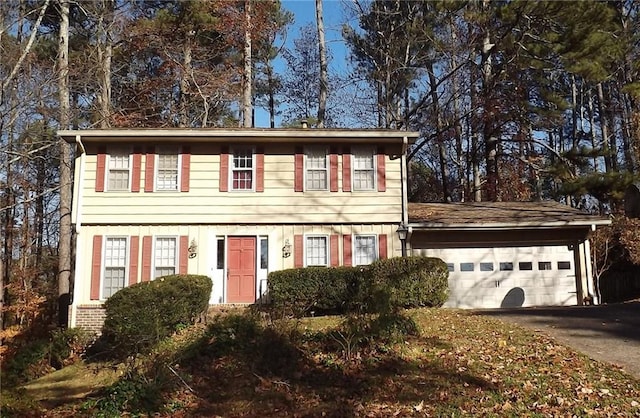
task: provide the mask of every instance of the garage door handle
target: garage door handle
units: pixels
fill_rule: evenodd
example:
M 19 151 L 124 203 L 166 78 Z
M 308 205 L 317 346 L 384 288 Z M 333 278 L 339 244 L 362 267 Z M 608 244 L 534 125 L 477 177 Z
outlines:
M 501 281 L 497 280 L 495 282 L 495 287 L 498 288 L 500 287 L 500 282 Z

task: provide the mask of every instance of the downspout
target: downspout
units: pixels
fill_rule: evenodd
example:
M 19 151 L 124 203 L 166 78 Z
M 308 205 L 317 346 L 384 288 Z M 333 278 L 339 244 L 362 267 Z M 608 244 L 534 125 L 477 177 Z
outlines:
M 81 135 L 76 135 L 75 140 L 77 147 L 80 151 L 77 161 L 76 170 L 77 176 L 74 176 L 74 186 L 73 201 L 75 204 L 72 209 L 74 215 L 72 219 L 75 226 L 74 230 L 75 234 L 75 257 L 73 277 L 73 283 L 70 304 L 71 302 L 70 327 L 75 327 L 76 322 L 77 310 L 75 303 L 75 298 L 77 281 L 76 278 L 80 267 L 80 263 L 83 258 L 81 252 L 80 238 L 82 202 L 82 191 L 84 175 L 86 149 L 83 144 L 81 139 Z
M 399 228 L 407 231 L 407 236 L 401 243 L 402 257 L 407 257 L 407 247 L 410 241 L 411 231 L 407 230 L 408 222 L 408 187 L 407 183 L 408 179 L 407 154 L 408 146 L 408 137 L 404 135 L 403 139 L 401 157 L 401 201 L 402 199 L 401 208 L 401 223 Z

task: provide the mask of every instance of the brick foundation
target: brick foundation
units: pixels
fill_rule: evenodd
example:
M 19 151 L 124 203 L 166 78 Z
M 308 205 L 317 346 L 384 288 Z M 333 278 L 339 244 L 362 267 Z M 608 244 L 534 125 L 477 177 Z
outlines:
M 101 305 L 79 305 L 76 309 L 76 317 L 75 326 L 86 330 L 96 334 L 100 334 L 106 315 L 105 308 Z

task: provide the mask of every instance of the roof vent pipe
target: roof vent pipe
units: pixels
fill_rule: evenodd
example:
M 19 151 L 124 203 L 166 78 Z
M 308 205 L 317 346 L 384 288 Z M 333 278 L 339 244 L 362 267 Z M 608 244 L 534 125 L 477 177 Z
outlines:
M 308 127 L 308 123 L 306 119 L 305 120 L 301 120 L 301 126 L 303 129 L 307 129 Z

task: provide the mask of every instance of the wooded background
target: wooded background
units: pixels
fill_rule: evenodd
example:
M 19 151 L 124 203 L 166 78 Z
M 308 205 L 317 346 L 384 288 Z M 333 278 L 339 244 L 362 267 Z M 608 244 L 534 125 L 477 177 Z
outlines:
M 68 302 L 73 253 L 70 208 L 72 149 L 54 135 L 57 129 L 132 127 L 253 127 L 256 107 L 268 112 L 271 125 L 296 126 L 305 118 L 312 127 L 391 128 L 420 131 L 422 137 L 410 151 L 410 200 L 415 201 L 477 201 L 554 199 L 595 213 L 613 214 L 617 226 L 595 240 L 597 272 L 607 272 L 612 265 L 633 264 L 637 236 L 620 239 L 621 231 L 638 232 L 620 212 L 624 190 L 637 179 L 640 156 L 639 1 L 370 1 L 326 2 L 343 8 L 345 23 L 341 31 L 348 48 L 348 72 L 331 72 L 332 49 L 325 44 L 321 0 L 309 3 L 316 8 L 316 24 L 293 28 L 293 17 L 278 1 L 260 0 L 139 1 L 135 0 L 5 0 L 0 2 L 0 234 L 2 241 L 0 271 L 2 329 L 51 323 Z M 285 37 L 295 38 L 290 47 L 283 47 Z

